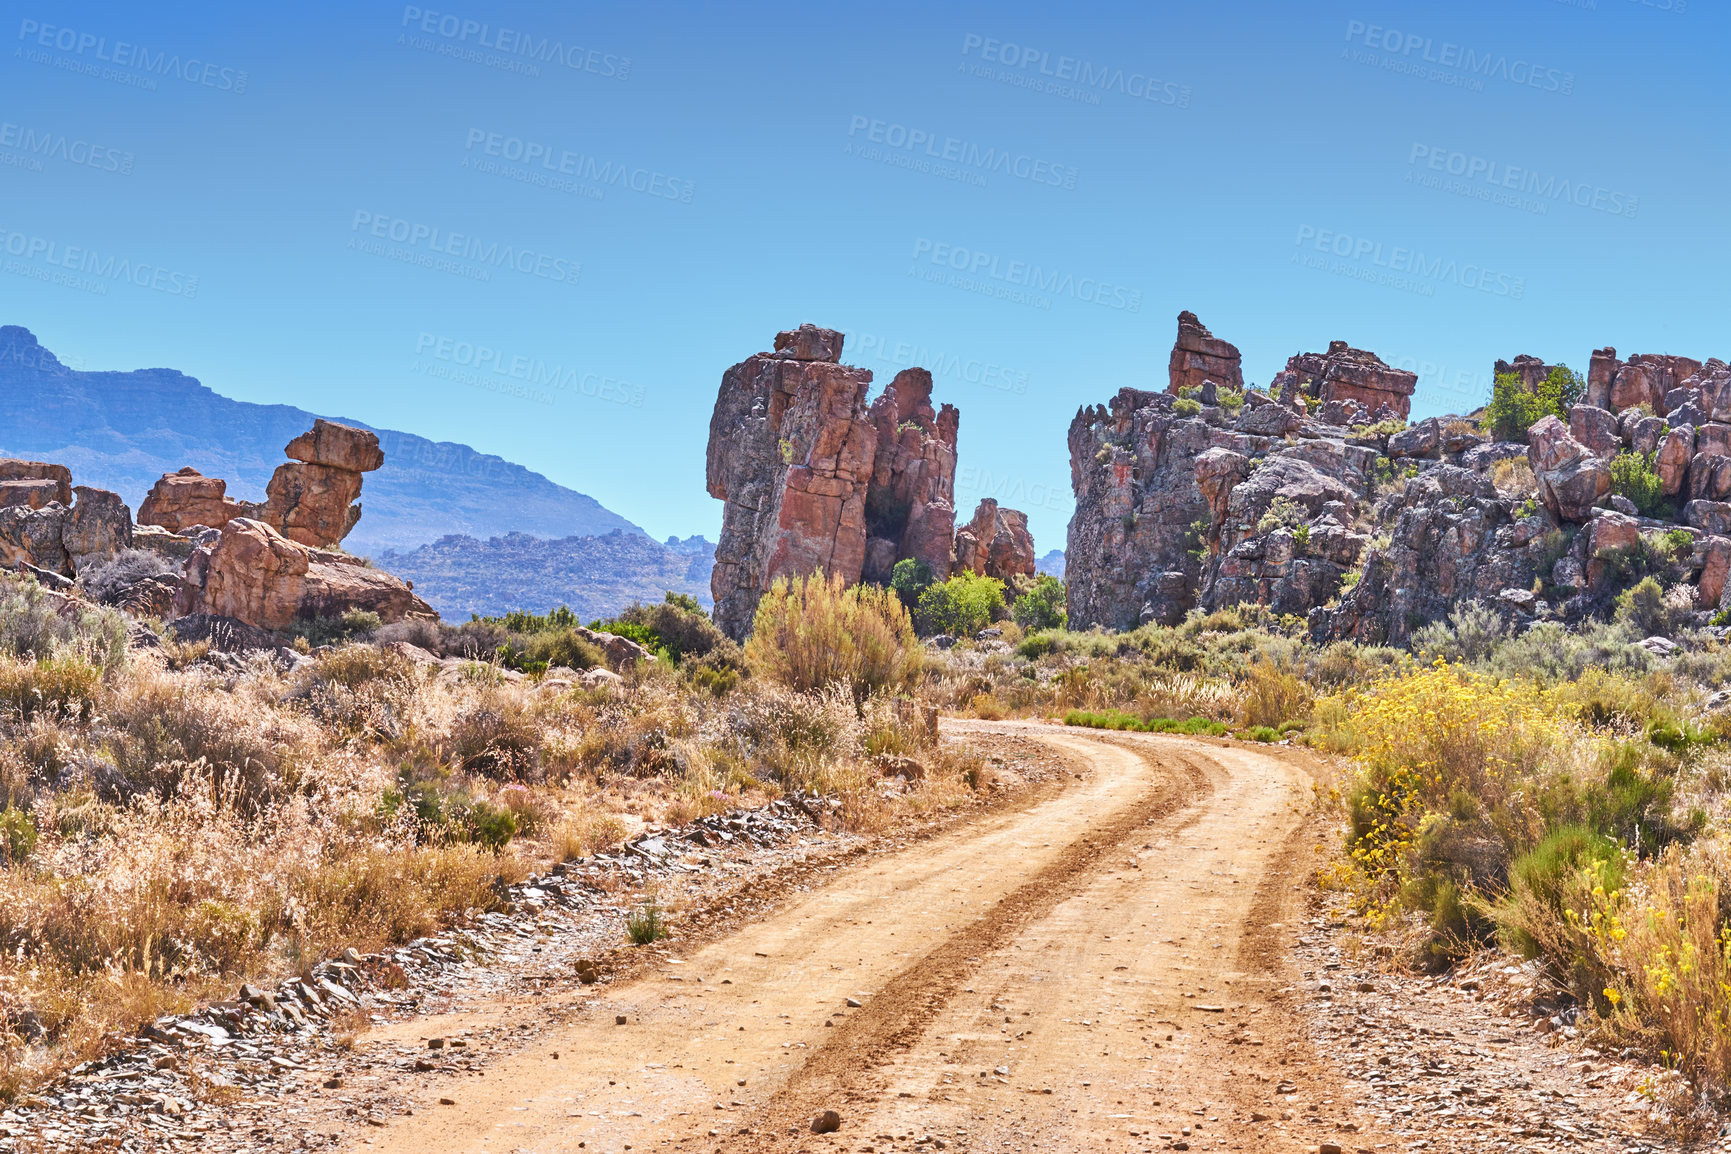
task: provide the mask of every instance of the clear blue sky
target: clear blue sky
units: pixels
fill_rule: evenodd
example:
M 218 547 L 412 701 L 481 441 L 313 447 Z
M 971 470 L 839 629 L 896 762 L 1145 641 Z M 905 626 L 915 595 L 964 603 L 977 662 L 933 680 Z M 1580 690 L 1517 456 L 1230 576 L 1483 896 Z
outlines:
M 962 516 L 985 494 L 1028 509 L 1040 550 L 1061 546 L 1070 508 L 1065 430 L 1076 409 L 1130 385 L 1162 388 L 1178 310 L 1188 308 L 1244 351 L 1247 377 L 1264 384 L 1289 355 L 1342 337 L 1423 373 L 1415 414 L 1468 409 L 1483 399 L 1493 359 L 1528 352 L 1584 368 L 1591 349 L 1730 355 L 1725 54 L 1731 19 L 1704 0 L 1636 0 L 951 6 L 579 5 L 522 3 L 187 5 L 177 11 L 46 1 L 8 6 L 0 90 L 0 322 L 23 324 L 79 368 L 178 367 L 234 398 L 299 405 L 495 451 L 591 495 L 659 535 L 717 532 L 720 507 L 703 490 L 706 425 L 722 370 L 804 320 L 848 331 L 851 359 L 889 377 L 901 364 L 935 360 L 939 398 L 959 405 Z M 519 396 L 478 386 L 538 372 L 558 377 Z

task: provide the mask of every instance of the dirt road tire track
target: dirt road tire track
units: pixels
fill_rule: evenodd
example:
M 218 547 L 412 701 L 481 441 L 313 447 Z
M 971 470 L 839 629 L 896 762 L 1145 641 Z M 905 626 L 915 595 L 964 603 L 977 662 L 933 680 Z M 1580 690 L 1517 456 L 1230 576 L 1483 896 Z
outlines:
M 930 1133 L 966 1150 L 1157 1150 L 1192 1125 L 1191 1149 L 1296 1151 L 1330 1129 L 1327 1118 L 1274 1117 L 1247 1128 L 1248 1112 L 1271 1095 L 1275 1077 L 1303 1077 L 1307 1100 L 1328 1102 L 1330 1075 L 1304 1066 L 1300 1033 L 1275 991 L 1289 980 L 1278 927 L 1292 900 L 1310 779 L 1292 757 L 1189 738 L 1096 735 L 1044 724 L 956 722 L 946 728 L 1017 734 L 1046 743 L 1087 771 L 1028 805 L 1005 807 L 893 853 L 850 863 L 764 918 L 604 990 L 529 1051 L 493 1063 L 484 1080 L 449 1087 L 457 1107 L 428 1104 L 355 1149 L 407 1153 L 477 1151 L 591 1154 L 625 1149 L 854 1151 L 875 1140 L 880 1153 Z M 813 1136 L 805 1124 L 825 1107 L 843 1113 L 841 1133 Z

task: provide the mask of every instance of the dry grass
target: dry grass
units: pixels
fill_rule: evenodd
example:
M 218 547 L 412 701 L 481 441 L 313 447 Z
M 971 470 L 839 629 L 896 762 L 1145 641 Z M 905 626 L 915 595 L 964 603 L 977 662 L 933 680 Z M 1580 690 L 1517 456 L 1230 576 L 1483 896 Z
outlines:
M 857 678 L 798 692 L 757 677 L 717 693 L 658 663 L 627 678 L 624 688 L 556 692 L 482 664 L 447 673 L 367 644 L 341 645 L 289 676 L 261 654 L 236 673 L 210 661 L 209 646 L 172 644 L 125 658 L 112 613 L 65 621 L 25 583 L 0 583 L 0 1097 L 14 1094 L 106 1049 L 149 1019 L 232 993 L 238 981 L 270 981 L 349 947 L 369 952 L 434 931 L 493 903 L 498 887 L 545 865 L 610 849 L 638 830 L 766 802 L 794 789 L 842 796 L 841 825 L 885 829 L 899 813 L 955 806 L 972 788 L 959 755 L 934 751 L 935 732 L 920 706 L 858 691 Z M 879 780 L 881 756 L 925 757 L 931 772 L 908 789 Z M 918 663 L 917 651 L 880 652 L 894 681 Z

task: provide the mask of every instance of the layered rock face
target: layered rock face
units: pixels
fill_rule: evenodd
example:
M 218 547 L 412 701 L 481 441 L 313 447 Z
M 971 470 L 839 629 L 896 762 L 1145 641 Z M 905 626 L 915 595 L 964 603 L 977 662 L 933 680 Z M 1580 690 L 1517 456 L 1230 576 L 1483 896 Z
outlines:
M 1376 420 L 1407 418 L 1417 381 L 1416 373 L 1390 367 L 1372 352 L 1351 347 L 1343 340 L 1330 341 L 1327 353 L 1306 353 L 1292 357 L 1270 386 L 1269 392 L 1288 400 L 1296 394 L 1323 406 L 1333 403 L 1361 406 Z
M 184 578 L 173 599 L 172 614 L 176 617 L 201 614 L 234 618 L 265 629 L 284 630 L 296 620 L 336 616 L 349 609 L 371 610 L 387 624 L 415 616 L 434 620 L 438 615 L 402 581 L 347 554 L 314 549 L 288 539 L 267 523 L 239 516 L 225 524 L 215 540 L 196 549 L 187 562 Z
M 1214 406 L 1193 417 L 1180 417 L 1172 395 L 1125 388 L 1107 405 L 1079 409 L 1068 434 L 1076 505 L 1065 550 L 1071 626 L 1131 629 L 1144 622 L 1175 623 L 1191 608 L 1253 601 L 1301 615 L 1334 595 L 1344 572 L 1355 562 L 1367 538 L 1351 529 L 1353 506 L 1366 492 L 1377 450 L 1348 442 L 1346 429 L 1307 422 L 1292 409 L 1267 400 L 1235 416 Z M 1300 440 L 1286 442 L 1287 429 L 1300 429 Z M 1283 418 L 1277 423 L 1265 415 L 1272 409 Z
M 877 434 L 873 469 L 865 507 L 867 540 L 862 579 L 887 584 L 896 561 L 910 558 L 928 563 L 936 580 L 948 579 L 951 567 L 952 541 L 955 531 L 954 483 L 959 412 L 948 403 L 935 412 L 931 404 L 932 377 L 926 369 L 904 369 L 869 407 L 867 415 Z
M 759 598 L 776 576 L 806 575 L 819 569 L 857 582 L 865 562 L 865 498 L 875 466 L 878 430 L 864 415 L 872 372 L 839 364 L 842 334 L 805 325 L 799 330 L 777 334 L 775 352 L 757 354 L 725 371 L 711 421 L 707 455 L 707 484 L 710 495 L 726 503 L 711 581 L 717 625 L 732 638 L 747 634 Z
M 132 515 L 118 494 L 86 486 L 73 486 L 65 465 L 0 459 L 0 564 L 10 569 L 25 564 L 61 576 L 73 576 L 91 564 L 105 560 L 132 544 Z
M 1167 391 L 1176 394 L 1194 389 L 1203 390 L 1206 381 L 1242 392 L 1244 385 L 1239 350 L 1229 342 L 1214 337 L 1194 313 L 1184 311 L 1179 314 L 1177 338 L 1169 360 L 1169 382 Z M 1205 403 L 1214 403 L 1214 397 L 1208 397 Z
M 220 529 L 233 517 L 247 515 L 251 506 L 226 496 L 226 480 L 206 477 L 188 465 L 175 473 L 163 474 L 138 509 L 138 524 L 156 525 L 178 535 L 197 525 Z
M 984 498 L 978 505 L 971 521 L 956 530 L 954 572 L 971 572 L 1007 582 L 1017 576 L 1034 577 L 1037 563 L 1033 540 L 1028 530 L 1026 514 L 1016 510 L 1000 508 L 995 498 Z
M 748 634 L 758 599 L 775 578 L 823 571 L 853 583 L 862 579 L 886 582 L 897 560 L 924 560 L 940 579 L 950 573 L 955 528 L 954 489 L 958 412 L 951 406 L 931 407 L 931 375 L 923 369 L 903 370 L 868 408 L 871 371 L 840 364 L 843 334 L 809 325 L 777 334 L 775 350 L 748 358 L 725 372 L 710 425 L 707 465 L 708 492 L 726 503 L 712 578 L 716 624 L 732 638 Z
M 363 473 L 381 468 L 384 460 L 376 433 L 317 418 L 313 429 L 293 439 L 284 450 L 293 462 L 278 466 L 268 484 L 266 502 L 254 504 L 227 497 L 225 480 L 206 477 L 190 467 L 162 476 L 139 509 L 139 524 L 156 525 L 178 534 L 196 525 L 222 529 L 232 518 L 246 516 L 267 522 L 293 541 L 316 548 L 334 548 L 353 528 L 361 516 L 360 497 Z

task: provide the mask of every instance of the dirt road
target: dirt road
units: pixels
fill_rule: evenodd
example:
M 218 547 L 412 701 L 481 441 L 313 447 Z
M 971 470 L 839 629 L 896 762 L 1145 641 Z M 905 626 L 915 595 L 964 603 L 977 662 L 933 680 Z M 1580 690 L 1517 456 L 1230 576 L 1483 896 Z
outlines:
M 1311 1069 L 1277 990 L 1289 981 L 1278 939 L 1292 901 L 1310 781 L 1296 761 L 1254 749 L 1173 737 L 1088 734 L 1042 724 L 957 722 L 954 727 L 1033 734 L 1068 758 L 1075 776 L 1025 807 L 1004 809 L 897 852 L 851 865 L 769 917 L 630 981 L 591 990 L 582 1013 L 458 1090 L 451 1105 L 430 1096 L 358 1149 L 405 1154 L 654 1150 L 780 1151 L 1221 1149 L 1291 1151 L 1339 1140 L 1325 1072 Z M 810 1119 L 829 1108 L 842 1116 L 838 1133 L 813 1135 Z

